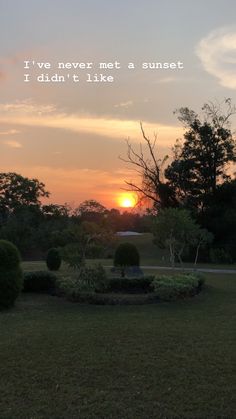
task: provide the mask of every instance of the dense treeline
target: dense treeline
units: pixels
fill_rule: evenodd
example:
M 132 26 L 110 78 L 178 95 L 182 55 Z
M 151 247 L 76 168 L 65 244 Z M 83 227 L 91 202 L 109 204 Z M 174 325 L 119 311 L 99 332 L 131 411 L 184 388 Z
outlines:
M 121 213 L 116 209 L 109 210 L 94 200 L 88 200 L 84 202 L 77 208 L 72 210 L 69 205 L 48 204 L 50 205 L 41 204 L 42 198 L 49 197 L 49 192 L 45 190 L 45 185 L 36 179 L 29 179 L 15 173 L 0 173 L 0 238 L 9 240 L 15 244 L 19 249 L 23 257 L 32 258 L 39 257 L 46 254 L 47 250 L 53 247 L 64 247 L 69 244 L 80 242 L 84 247 L 87 240 L 92 237 L 91 243 L 87 247 L 87 256 L 106 256 L 114 240 L 114 233 L 118 231 L 132 230 L 142 232 L 149 230 L 148 223 L 149 217 L 126 211 Z M 98 236 L 100 240 L 96 240 Z
M 152 202 L 152 210 L 144 215 L 127 211 L 122 213 L 115 209 L 109 210 L 93 199 L 83 202 L 78 208 L 72 210 L 68 205 L 43 204 L 50 194 L 43 183 L 36 179 L 29 179 L 16 173 L 0 173 L 0 238 L 9 240 L 17 246 L 24 257 L 37 258 L 46 253 L 49 248 L 59 247 L 65 250 L 65 259 L 76 252 L 84 257 L 109 257 L 114 249 L 115 232 L 129 230 L 155 233 L 155 244 L 170 247 L 171 253 L 175 248 L 179 259 L 187 259 L 197 250 L 197 255 L 202 260 L 220 263 L 231 263 L 236 261 L 236 181 L 233 166 L 236 160 L 235 139 L 230 126 L 230 118 L 236 111 L 229 98 L 223 104 L 211 103 L 203 105 L 201 116 L 187 108 L 181 108 L 178 112 L 178 116 L 185 129 L 183 140 L 177 141 L 173 148 L 173 156 L 168 165 L 168 156 L 159 159 L 155 146 L 156 138 L 152 142 L 146 135 L 141 123 L 141 129 L 144 141 L 137 152 L 128 140 L 128 156 L 123 160 L 134 166 L 141 176 L 140 185 L 127 181 L 127 188 L 138 193 L 140 200 L 147 199 Z M 175 237 L 170 229 L 171 222 L 182 227 L 175 229 Z M 163 224 L 155 222 L 161 211 Z M 162 212 L 171 208 L 178 212 Z M 195 250 L 191 248 L 191 242 L 195 242 Z

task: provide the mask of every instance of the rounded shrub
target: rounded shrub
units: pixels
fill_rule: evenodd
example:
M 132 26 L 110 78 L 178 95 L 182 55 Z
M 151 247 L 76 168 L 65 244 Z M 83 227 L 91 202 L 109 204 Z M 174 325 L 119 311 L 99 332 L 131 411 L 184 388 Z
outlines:
M 55 291 L 57 278 L 52 272 L 44 271 L 33 271 L 29 272 L 25 272 L 24 275 L 24 286 L 23 291 L 26 292 L 47 293 L 51 293 Z
M 130 243 L 126 242 L 128 243 L 121 243 L 117 248 L 115 252 L 114 261 L 114 266 L 122 268 L 121 269 L 122 276 L 124 276 L 125 272 L 125 268 L 132 266 L 139 266 L 140 262 L 140 258 L 139 253 L 137 248 L 134 244 Z
M 62 259 L 61 260 L 61 255 L 58 249 L 56 248 L 50 248 L 47 254 L 46 261 L 47 266 L 50 271 L 58 271 L 61 265 Z
M 0 240 L 0 309 L 4 308 L 8 308 L 14 305 L 14 303 L 20 292 L 22 288 L 23 282 L 23 276 L 22 271 L 20 265 L 20 255 L 15 245 L 8 241 Z

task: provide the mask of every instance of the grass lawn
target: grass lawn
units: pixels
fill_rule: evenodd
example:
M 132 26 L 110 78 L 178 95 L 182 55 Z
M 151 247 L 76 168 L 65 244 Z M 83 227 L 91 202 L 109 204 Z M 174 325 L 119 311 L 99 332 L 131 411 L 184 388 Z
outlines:
M 73 304 L 59 298 L 43 295 L 22 295 L 13 309 L 0 313 L 0 419 L 54 419 L 113 418 L 117 419 L 158 418 L 236 418 L 234 402 L 236 391 L 233 369 L 235 326 L 235 307 L 236 279 L 234 275 L 213 275 L 207 274 L 207 288 L 199 296 L 184 302 L 129 306 L 98 306 Z

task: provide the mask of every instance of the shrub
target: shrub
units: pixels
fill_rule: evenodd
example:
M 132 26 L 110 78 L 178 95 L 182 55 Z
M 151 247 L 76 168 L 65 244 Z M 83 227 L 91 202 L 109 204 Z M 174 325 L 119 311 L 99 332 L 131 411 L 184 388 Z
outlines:
M 69 267 L 74 269 L 78 269 L 82 266 L 84 262 L 83 253 L 80 245 L 79 245 L 75 243 L 71 243 L 63 247 L 62 252 L 62 257 L 63 259 Z
M 30 272 L 25 272 L 24 275 L 24 286 L 23 291 L 26 292 L 47 293 L 52 292 L 55 290 L 57 278 L 52 272 L 44 271 L 34 271 Z
M 225 264 L 231 264 L 233 263 L 233 259 L 232 257 L 225 249 L 221 248 L 212 248 L 210 251 L 210 260 L 212 263 Z
M 59 250 L 56 248 L 50 248 L 47 254 L 46 261 L 47 266 L 50 271 L 58 271 L 61 265 L 61 256 Z
M 18 250 L 16 246 L 12 243 L 8 241 L 4 240 L 0 240 L 0 269 L 9 270 L 19 267 L 20 263 L 20 255 Z
M 156 276 L 153 282 L 154 291 L 156 295 L 160 300 L 169 301 L 173 301 L 178 299 L 191 297 L 199 292 L 204 282 L 204 278 L 198 274 L 192 273 L 190 274 L 184 274 L 168 276 L 166 275 Z
M 126 242 L 128 243 L 121 243 L 117 248 L 115 252 L 114 261 L 114 266 L 119 267 L 121 267 L 121 273 L 123 277 L 125 274 L 125 269 L 126 267 L 135 266 L 139 266 L 140 260 L 139 252 L 134 244 L 130 243 Z
M 118 293 L 112 294 L 84 293 L 70 299 L 74 302 L 101 305 L 122 305 L 149 304 L 156 303 L 157 300 L 154 294 L 133 295 L 121 294 L 116 294 Z
M 112 278 L 110 279 L 107 287 L 107 291 L 110 292 L 136 293 L 146 293 L 151 292 L 154 290 L 152 282 L 153 282 L 154 276 L 145 276 L 147 277 L 135 278 L 124 278 L 120 277 L 116 278 Z
M 199 289 L 201 289 L 205 283 L 205 277 L 202 273 L 198 272 L 193 272 L 195 273 L 187 274 L 191 276 L 194 275 L 194 276 L 198 281 L 198 285 Z
M 86 251 L 86 258 L 91 259 L 101 258 L 104 254 L 104 247 L 101 245 L 94 243 L 92 243 L 88 245 Z
M 22 271 L 20 265 L 20 256 L 18 250 L 15 245 L 10 242 L 4 240 L 0 240 L 0 308 L 7 308 L 13 306 L 15 301 L 19 294 L 21 290 L 22 286 Z
M 77 275 L 71 276 L 67 278 L 60 279 L 59 284 L 60 291 L 65 294 L 68 298 L 73 300 L 78 299 L 83 295 L 98 292 L 104 291 L 107 287 L 108 279 L 104 268 L 99 264 L 93 267 L 83 266 L 80 269 Z

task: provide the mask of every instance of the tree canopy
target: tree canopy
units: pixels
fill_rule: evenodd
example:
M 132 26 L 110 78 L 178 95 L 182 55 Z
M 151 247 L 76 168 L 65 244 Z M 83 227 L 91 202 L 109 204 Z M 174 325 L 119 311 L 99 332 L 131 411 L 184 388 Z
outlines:
M 182 203 L 188 206 L 203 210 L 208 196 L 215 193 L 217 185 L 230 179 L 230 177 L 227 173 L 228 164 L 236 161 L 236 153 L 235 140 L 230 129 L 229 120 L 230 116 L 235 112 L 235 108 L 231 104 L 229 99 L 225 101 L 226 108 L 225 113 L 220 105 L 211 103 L 203 106 L 203 115 L 201 117 L 193 111 L 188 108 L 182 108 L 178 111 L 179 119 L 187 129 L 184 135 L 184 142 L 177 141 L 173 151 L 173 161 L 165 171 L 165 177 L 171 184 L 175 190 L 176 198 Z
M 7 173 L 0 173 L 0 206 L 1 210 L 12 212 L 13 211 L 21 206 L 41 205 L 40 198 L 45 197 L 49 197 L 49 192 L 45 188 L 45 184 L 41 182 L 37 179 L 30 179 L 13 172 Z

